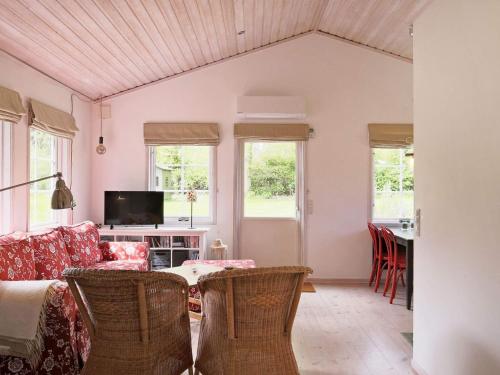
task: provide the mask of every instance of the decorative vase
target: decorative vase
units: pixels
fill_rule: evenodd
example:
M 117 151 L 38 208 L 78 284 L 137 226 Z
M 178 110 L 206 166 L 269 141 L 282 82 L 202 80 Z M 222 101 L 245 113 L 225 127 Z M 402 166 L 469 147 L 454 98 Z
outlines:
M 197 198 L 197 194 L 195 190 L 193 189 L 191 189 L 191 190 L 187 192 L 187 201 L 190 202 L 190 225 L 189 229 L 195 229 L 193 226 L 193 203 L 196 202 Z

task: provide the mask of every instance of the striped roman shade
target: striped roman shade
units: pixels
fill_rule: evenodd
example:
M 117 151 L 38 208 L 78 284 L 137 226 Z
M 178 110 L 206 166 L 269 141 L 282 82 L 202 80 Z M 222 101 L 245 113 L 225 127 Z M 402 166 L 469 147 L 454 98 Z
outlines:
M 57 136 L 72 139 L 79 129 L 76 126 L 74 117 L 70 114 L 45 104 L 31 98 L 30 105 L 30 126 Z
M 215 146 L 219 144 L 219 137 L 218 124 L 214 123 L 144 123 L 144 141 L 146 145 L 206 145 Z
M 13 90 L 0 86 L 0 121 L 8 121 L 14 123 L 18 123 L 23 115 L 26 111 L 22 103 L 19 93 Z
M 266 124 L 244 123 L 238 123 L 234 125 L 234 137 L 242 139 L 254 139 L 276 141 L 308 141 L 310 132 L 308 124 L 295 124 L 291 123 L 287 124 Z
M 375 124 L 368 124 L 370 148 L 406 148 L 412 146 L 413 142 L 413 124 L 384 124 L 379 123 Z

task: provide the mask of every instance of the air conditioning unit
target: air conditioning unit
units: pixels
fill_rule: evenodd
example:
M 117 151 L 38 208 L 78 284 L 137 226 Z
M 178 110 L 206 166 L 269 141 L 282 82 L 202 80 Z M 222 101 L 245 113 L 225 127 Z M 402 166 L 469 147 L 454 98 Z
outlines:
M 237 117 L 244 119 L 304 119 L 306 116 L 306 111 L 305 98 L 298 96 L 239 96 L 237 99 Z

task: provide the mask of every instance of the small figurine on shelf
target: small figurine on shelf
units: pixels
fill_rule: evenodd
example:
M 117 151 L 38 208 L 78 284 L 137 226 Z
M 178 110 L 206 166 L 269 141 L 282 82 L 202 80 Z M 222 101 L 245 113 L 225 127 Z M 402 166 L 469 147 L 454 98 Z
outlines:
M 190 206 L 191 210 L 190 223 L 191 223 L 189 229 L 194 229 L 193 224 L 193 203 L 196 202 L 197 198 L 197 194 L 195 190 L 193 189 L 191 189 L 191 190 L 187 192 L 187 201 L 190 202 L 191 208 Z

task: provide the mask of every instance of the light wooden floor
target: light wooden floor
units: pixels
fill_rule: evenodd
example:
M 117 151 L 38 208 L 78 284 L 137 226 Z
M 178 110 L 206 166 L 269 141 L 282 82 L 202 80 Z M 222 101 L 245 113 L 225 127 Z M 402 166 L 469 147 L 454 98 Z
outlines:
M 412 313 L 404 308 L 404 289 L 398 290 L 398 296 L 394 305 L 390 305 L 387 297 L 383 297 L 381 293 L 375 294 L 368 286 L 326 285 L 315 285 L 317 293 L 303 293 L 301 299 L 293 332 L 293 344 L 301 375 L 369 375 L 412 374 L 410 367 L 411 355 L 411 347 L 399 333 L 412 331 Z M 200 322 L 192 321 L 193 354 L 195 357 Z

